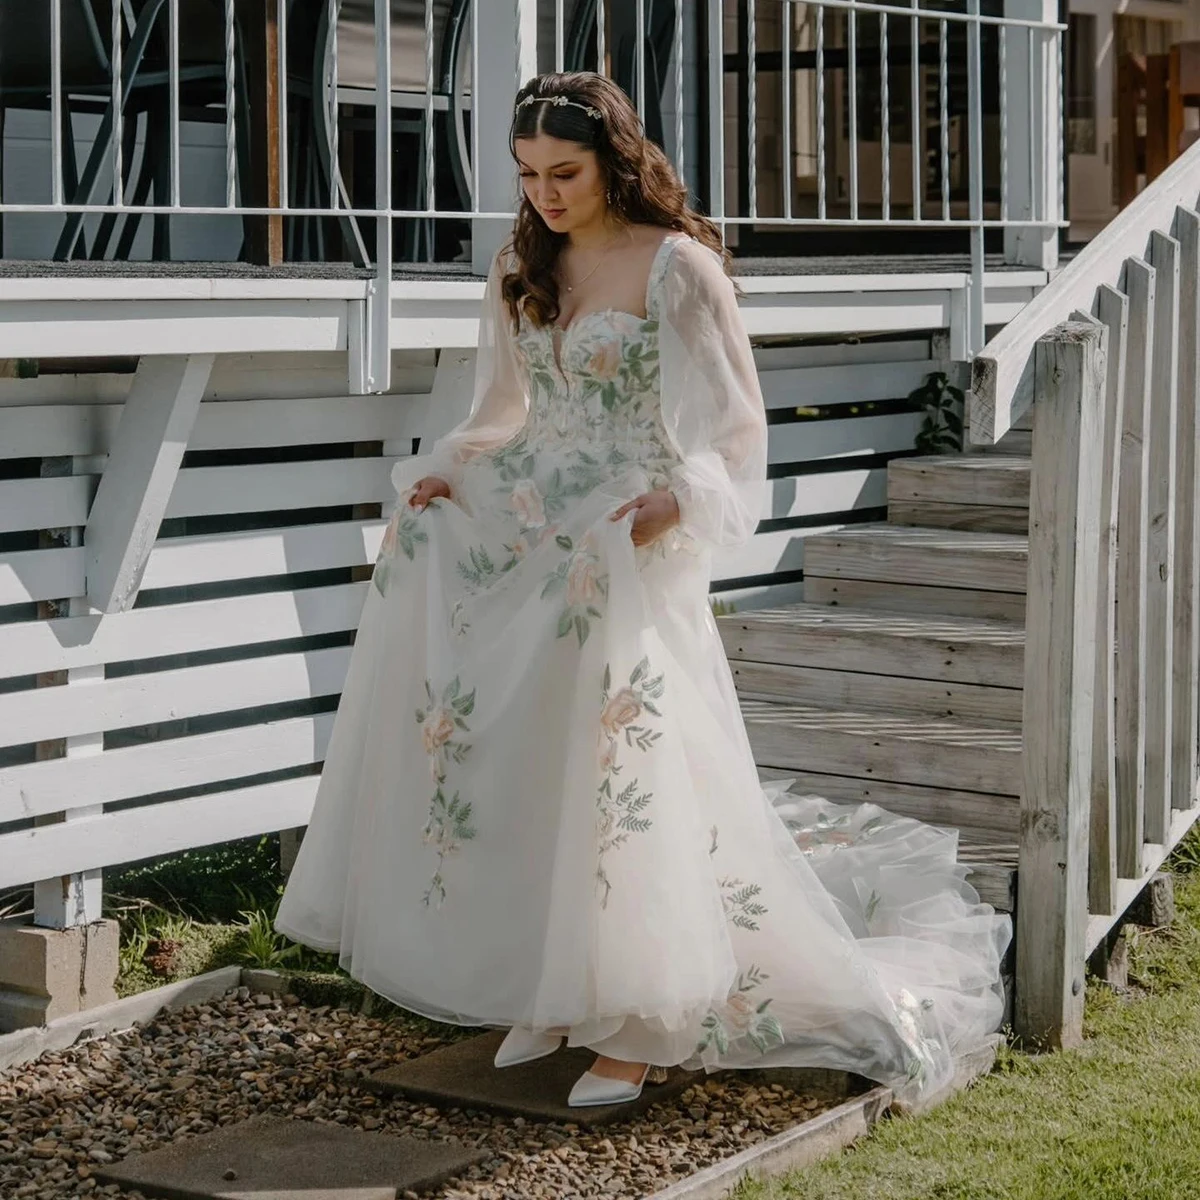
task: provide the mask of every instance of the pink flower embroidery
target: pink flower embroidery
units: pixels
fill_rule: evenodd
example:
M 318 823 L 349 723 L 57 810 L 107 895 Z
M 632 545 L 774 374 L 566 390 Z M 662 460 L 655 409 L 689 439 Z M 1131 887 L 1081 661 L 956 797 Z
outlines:
M 603 382 L 608 382 L 616 378 L 621 365 L 621 348 L 619 343 L 615 341 L 608 341 L 598 348 L 590 357 L 587 369 L 591 375 Z
M 529 479 L 518 481 L 511 493 L 510 502 L 524 526 L 537 527 L 545 526 L 546 520 L 543 499 L 535 482 Z
M 601 724 L 610 737 L 618 737 L 623 727 L 630 724 L 640 716 L 642 709 L 641 697 L 631 687 L 623 687 L 610 698 L 605 707 L 601 719 Z
M 566 600 L 568 606 L 593 604 L 599 594 L 599 584 L 596 562 L 584 554 L 575 554 L 572 559 L 568 570 Z

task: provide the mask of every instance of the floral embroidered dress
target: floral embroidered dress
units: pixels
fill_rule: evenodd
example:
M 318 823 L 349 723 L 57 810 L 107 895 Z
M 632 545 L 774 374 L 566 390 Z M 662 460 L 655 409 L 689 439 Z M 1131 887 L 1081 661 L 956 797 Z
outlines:
M 949 1081 L 956 1057 L 990 1042 L 1003 1014 L 1000 963 L 1011 929 L 965 882 L 953 834 L 867 806 L 842 807 L 760 784 L 708 597 L 713 550 L 748 540 L 765 508 L 766 421 L 752 352 L 719 257 L 696 239 L 672 231 L 655 252 L 642 316 L 613 309 L 582 314 L 563 331 L 522 321 L 515 335 L 498 290 L 506 252 L 494 258 L 485 290 L 471 415 L 424 452 L 394 467 L 398 501 L 373 572 L 309 827 L 283 897 L 275 927 L 296 941 L 333 953 L 354 977 L 405 1008 L 455 1024 L 570 1028 L 569 1041 L 623 1059 L 707 1069 L 792 1065 L 848 1069 L 890 1084 L 916 1104 Z M 668 486 L 679 500 L 682 522 L 645 548 L 632 545 L 632 516 L 608 519 L 627 499 Z M 424 474 L 444 476 L 453 493 L 415 514 L 404 500 Z

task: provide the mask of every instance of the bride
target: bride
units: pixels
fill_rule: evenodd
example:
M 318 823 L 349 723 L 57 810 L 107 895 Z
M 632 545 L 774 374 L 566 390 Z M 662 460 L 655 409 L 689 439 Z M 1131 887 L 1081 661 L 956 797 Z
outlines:
M 713 550 L 746 542 L 763 512 L 767 437 L 762 395 L 717 227 L 686 207 L 686 191 L 621 90 L 601 74 L 543 74 L 519 91 L 509 140 L 524 190 L 512 237 L 492 261 L 484 293 L 472 409 L 461 424 L 392 471 L 398 498 L 374 568 L 310 823 L 282 899 L 275 928 L 294 940 L 337 955 L 346 971 L 395 1003 L 442 1022 L 509 1027 L 496 1066 L 532 1060 L 569 1043 L 598 1054 L 568 1097 L 573 1106 L 636 1098 L 651 1066 L 708 1069 L 803 1065 L 850 1070 L 887 1084 L 913 1107 L 946 1087 L 958 1057 L 995 1041 L 1004 1003 L 999 966 L 1011 934 L 1009 919 L 981 903 L 955 860 L 957 835 L 865 805 L 843 807 L 760 783 L 708 598 Z

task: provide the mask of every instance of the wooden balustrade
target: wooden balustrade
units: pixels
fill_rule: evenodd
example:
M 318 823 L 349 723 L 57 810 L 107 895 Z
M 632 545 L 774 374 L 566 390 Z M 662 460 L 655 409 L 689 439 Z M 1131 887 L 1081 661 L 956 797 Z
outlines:
M 1178 203 L 1168 229 L 1144 228 L 1145 256 L 1110 263 L 1112 282 L 1095 286 L 1099 263 L 1080 273 L 1094 292 L 1062 323 L 1036 341 L 1032 374 L 1034 415 L 1024 693 L 1022 822 L 1018 876 L 1016 1023 L 1023 1036 L 1063 1046 L 1081 1039 L 1084 961 L 1197 817 L 1197 748 L 1200 737 L 1200 481 L 1196 444 L 1200 421 L 1200 218 L 1190 204 Z M 1200 159 L 1192 154 L 1193 198 L 1200 192 Z

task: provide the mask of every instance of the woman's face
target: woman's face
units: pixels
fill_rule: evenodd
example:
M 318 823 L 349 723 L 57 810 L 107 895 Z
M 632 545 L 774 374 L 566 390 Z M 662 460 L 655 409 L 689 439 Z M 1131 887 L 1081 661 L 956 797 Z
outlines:
M 540 133 L 535 136 L 514 139 L 519 172 L 525 196 L 554 232 L 565 233 L 602 221 L 606 210 L 604 181 L 596 154 L 577 143 Z

